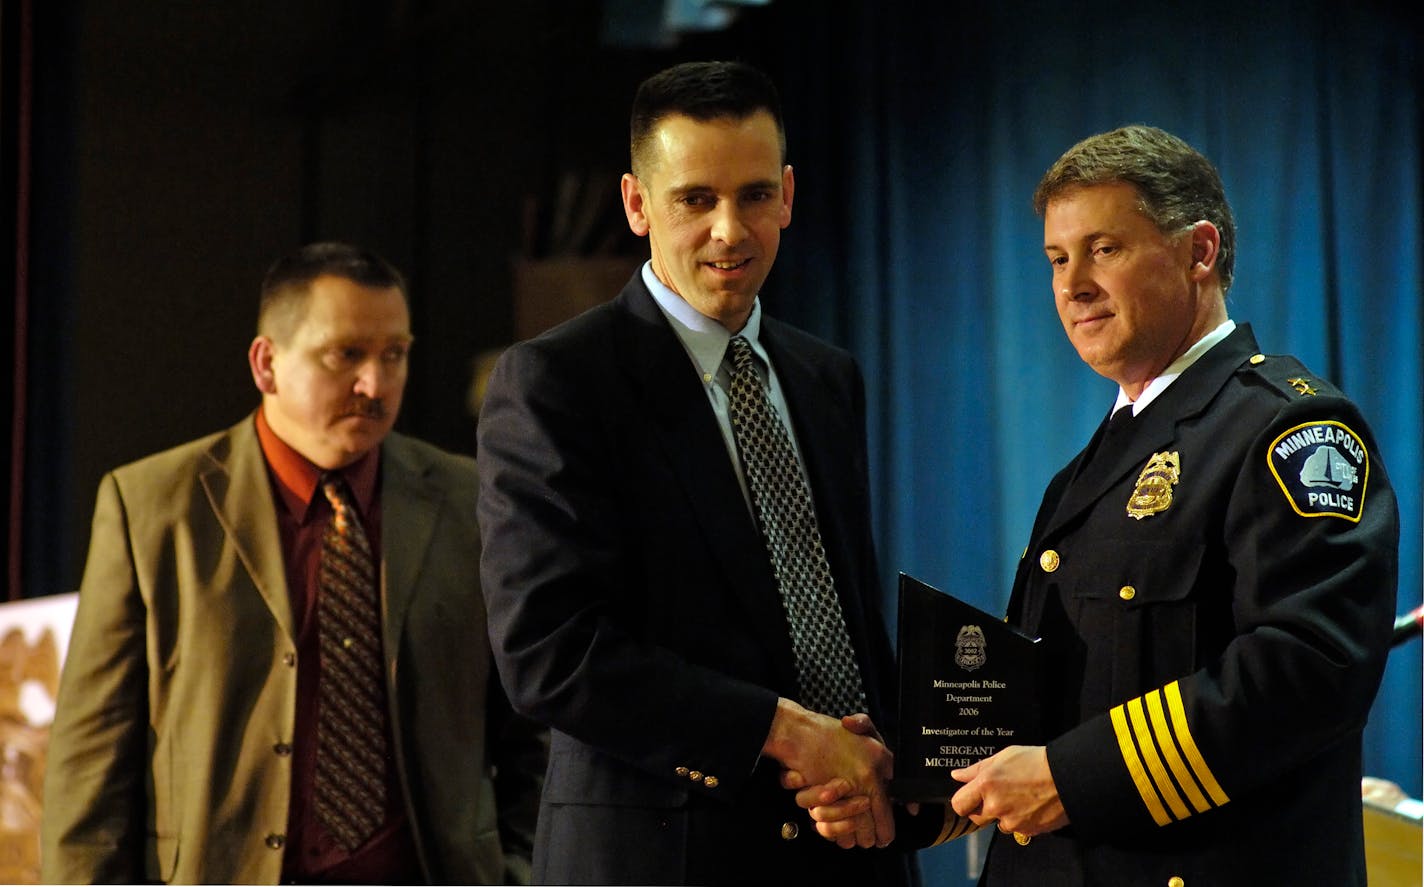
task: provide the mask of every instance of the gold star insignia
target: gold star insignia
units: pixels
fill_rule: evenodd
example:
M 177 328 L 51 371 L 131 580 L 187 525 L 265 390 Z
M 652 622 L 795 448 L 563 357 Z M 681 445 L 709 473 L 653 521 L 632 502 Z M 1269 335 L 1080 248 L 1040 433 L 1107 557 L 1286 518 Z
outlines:
M 1317 392 L 1309 383 L 1307 379 L 1298 377 L 1286 380 L 1300 395 L 1315 395 Z

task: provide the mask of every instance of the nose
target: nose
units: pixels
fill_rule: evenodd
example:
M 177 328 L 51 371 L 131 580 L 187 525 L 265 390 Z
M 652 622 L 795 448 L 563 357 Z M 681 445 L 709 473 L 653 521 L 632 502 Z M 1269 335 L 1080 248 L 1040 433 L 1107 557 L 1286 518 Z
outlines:
M 1093 299 L 1097 291 L 1096 285 L 1086 268 L 1085 263 L 1069 259 L 1060 269 L 1060 273 L 1055 276 L 1055 285 L 1058 289 L 1057 296 L 1076 301 Z
M 745 239 L 748 230 L 740 215 L 740 209 L 736 201 L 721 201 L 714 211 L 714 215 L 711 236 L 714 240 L 733 246 L 737 245 Z
M 372 399 L 380 399 L 385 396 L 395 381 L 396 371 L 377 356 L 373 356 L 360 364 L 357 370 L 353 387 L 354 392 Z

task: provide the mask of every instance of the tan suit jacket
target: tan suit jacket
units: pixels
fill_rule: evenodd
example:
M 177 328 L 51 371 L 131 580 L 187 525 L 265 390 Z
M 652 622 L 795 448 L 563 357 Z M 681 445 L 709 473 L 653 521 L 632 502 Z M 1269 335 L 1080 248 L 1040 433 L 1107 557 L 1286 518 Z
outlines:
M 61 684 L 48 762 L 44 805 L 42 866 L 45 881 L 277 883 L 281 869 L 289 804 L 296 694 L 295 635 L 270 483 L 251 415 L 232 428 L 108 473 L 100 485 L 79 606 Z M 381 581 L 388 688 L 397 765 L 424 874 L 431 882 L 488 883 L 526 880 L 547 739 L 527 721 L 513 717 L 494 677 L 478 576 L 477 483 L 474 461 L 392 433 L 381 450 L 382 542 Z

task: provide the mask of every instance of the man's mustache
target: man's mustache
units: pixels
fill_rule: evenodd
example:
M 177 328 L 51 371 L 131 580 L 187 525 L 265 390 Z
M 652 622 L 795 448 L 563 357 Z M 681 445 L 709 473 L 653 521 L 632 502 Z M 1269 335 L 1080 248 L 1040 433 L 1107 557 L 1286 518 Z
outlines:
M 357 396 L 350 401 L 343 412 L 342 416 L 355 416 L 378 420 L 383 420 L 387 414 L 382 399 Z

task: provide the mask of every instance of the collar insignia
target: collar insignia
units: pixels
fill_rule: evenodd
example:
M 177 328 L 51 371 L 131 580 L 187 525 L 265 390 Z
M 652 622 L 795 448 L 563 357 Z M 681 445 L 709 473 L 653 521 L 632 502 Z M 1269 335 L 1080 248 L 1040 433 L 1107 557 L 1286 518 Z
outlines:
M 1317 395 L 1317 392 L 1309 383 L 1307 379 L 1299 377 L 1287 379 L 1287 383 L 1291 385 L 1299 394 L 1309 396 Z

